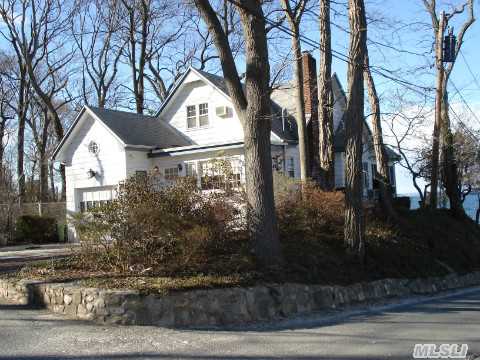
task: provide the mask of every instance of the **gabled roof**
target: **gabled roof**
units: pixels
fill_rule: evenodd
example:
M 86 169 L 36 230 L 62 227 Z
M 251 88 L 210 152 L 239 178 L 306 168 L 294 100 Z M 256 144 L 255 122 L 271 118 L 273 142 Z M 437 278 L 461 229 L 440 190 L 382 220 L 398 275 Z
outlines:
M 220 91 L 224 95 L 229 98 L 228 90 L 223 77 L 216 75 L 200 70 L 194 68 L 190 66 L 187 70 L 182 76 L 178 78 L 173 87 L 168 95 L 161 104 L 160 108 L 156 114 L 158 118 L 162 112 L 176 94 L 180 87 L 184 82 L 187 76 L 192 72 L 199 76 L 202 79 Z
M 230 100 L 230 97 L 224 77 L 193 68 L 194 67 L 189 67 L 189 69 L 179 78 L 169 94 L 162 104 L 156 116 L 160 116 L 161 113 L 172 99 L 190 72 L 193 72 L 206 82 L 218 90 Z M 272 123 L 271 121 L 272 132 L 284 141 L 290 142 L 298 140 L 296 133 L 296 126 L 293 122 L 292 126 L 283 126 L 281 114 L 281 107 L 280 107 L 272 101 Z
M 192 145 L 189 141 L 171 126 L 162 121 L 156 117 L 122 111 L 103 109 L 94 107 L 90 107 L 91 111 L 107 126 L 128 146 L 143 146 L 163 148 Z
M 154 117 L 129 112 L 114 110 L 103 109 L 95 107 L 84 106 L 81 110 L 61 141 L 56 148 L 52 156 L 54 160 L 58 154 L 82 119 L 85 112 L 89 112 L 95 119 L 100 121 L 124 146 L 129 147 L 164 148 L 179 146 L 187 146 L 192 144 L 189 141 L 171 126 Z

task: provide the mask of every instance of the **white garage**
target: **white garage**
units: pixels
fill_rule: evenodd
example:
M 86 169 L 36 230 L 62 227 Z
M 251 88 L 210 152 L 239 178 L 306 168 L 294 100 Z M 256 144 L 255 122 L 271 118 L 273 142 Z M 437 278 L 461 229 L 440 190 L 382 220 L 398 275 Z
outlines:
M 107 186 L 105 187 L 99 187 L 83 189 L 76 189 L 77 193 L 76 199 L 78 199 L 78 203 L 76 205 L 78 211 L 83 212 L 89 210 L 107 202 L 112 200 L 116 194 L 116 190 L 114 186 Z

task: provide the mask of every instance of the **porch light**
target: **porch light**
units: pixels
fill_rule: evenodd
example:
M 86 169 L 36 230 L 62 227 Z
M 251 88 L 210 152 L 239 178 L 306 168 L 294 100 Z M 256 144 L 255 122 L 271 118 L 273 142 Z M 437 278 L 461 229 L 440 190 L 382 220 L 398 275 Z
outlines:
M 183 168 L 182 164 L 180 163 L 176 166 L 178 166 L 178 171 L 181 172 Z
M 97 173 L 94 170 L 90 169 L 87 171 L 87 175 L 89 179 L 92 178 L 94 178 L 95 177 Z

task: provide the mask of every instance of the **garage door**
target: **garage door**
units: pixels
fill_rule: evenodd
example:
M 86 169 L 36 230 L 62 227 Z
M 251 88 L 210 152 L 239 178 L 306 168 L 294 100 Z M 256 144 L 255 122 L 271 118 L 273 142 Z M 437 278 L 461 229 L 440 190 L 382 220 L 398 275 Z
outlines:
M 100 205 L 112 200 L 115 195 L 115 191 L 114 187 L 104 187 L 100 188 L 92 188 L 81 190 L 79 190 L 79 208 L 81 212 L 87 211 Z

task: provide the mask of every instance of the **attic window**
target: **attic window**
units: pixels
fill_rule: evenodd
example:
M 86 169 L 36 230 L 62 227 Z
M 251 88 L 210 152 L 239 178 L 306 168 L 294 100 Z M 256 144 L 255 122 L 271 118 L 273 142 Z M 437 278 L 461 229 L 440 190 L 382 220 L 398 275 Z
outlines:
M 88 149 L 90 153 L 94 154 L 98 154 L 99 150 L 99 147 L 97 143 L 93 141 L 91 141 L 88 146 Z
M 187 117 L 187 129 L 191 129 L 203 127 L 207 127 L 209 124 L 208 107 L 208 103 L 203 103 L 198 105 L 190 105 L 186 107 Z

